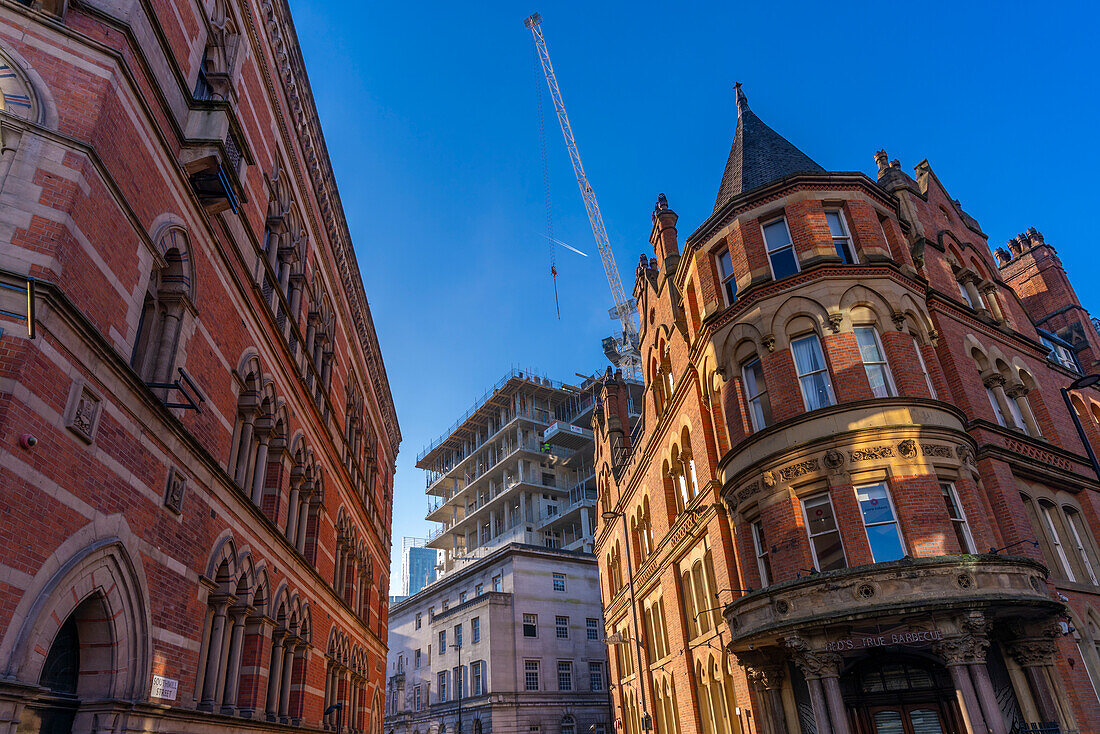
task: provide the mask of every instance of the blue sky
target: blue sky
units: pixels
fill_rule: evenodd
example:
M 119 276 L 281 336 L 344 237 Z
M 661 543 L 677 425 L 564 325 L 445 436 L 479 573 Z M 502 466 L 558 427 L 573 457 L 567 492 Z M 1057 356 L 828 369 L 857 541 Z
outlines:
M 545 200 L 536 111 L 536 81 L 550 104 L 523 19 L 537 9 L 590 180 L 596 191 L 627 291 L 632 288 L 638 254 L 649 251 L 650 212 L 659 192 L 679 214 L 681 242 L 710 213 L 735 126 L 732 83 L 740 79 L 756 114 L 829 170 L 875 171 L 873 153 L 882 146 L 908 170 L 925 157 L 953 196 L 980 222 L 994 247 L 1033 225 L 1057 248 L 1086 307 L 1100 316 L 1090 182 L 1100 164 L 1094 139 L 1100 96 L 1094 38 L 1097 10 L 1059 5 L 951 3 L 838 4 L 760 3 L 398 3 L 292 0 L 295 21 L 377 327 L 404 437 L 395 483 L 394 537 L 426 534 L 424 475 L 413 466 L 416 454 L 513 365 L 537 369 L 559 380 L 604 369 L 600 340 L 615 328 L 607 313 L 611 298 L 557 124 L 548 105 L 546 127 L 555 236 L 589 254 L 588 258 L 557 249 L 561 321 L 555 317 L 546 233 Z

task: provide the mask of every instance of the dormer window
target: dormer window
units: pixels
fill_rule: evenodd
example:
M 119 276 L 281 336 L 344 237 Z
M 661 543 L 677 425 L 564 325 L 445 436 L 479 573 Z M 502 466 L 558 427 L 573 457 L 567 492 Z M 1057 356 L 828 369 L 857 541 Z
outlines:
M 728 249 L 724 248 L 716 257 L 716 263 L 722 290 L 725 298 L 725 304 L 728 306 L 733 304 L 737 300 L 736 284 L 731 257 Z
M 845 264 L 857 264 L 858 260 L 842 212 L 838 210 L 825 212 L 830 231 L 837 254 Z
M 1056 340 L 1040 330 L 1039 334 L 1040 342 L 1049 350 L 1048 359 L 1080 375 L 1082 371 L 1078 361 L 1076 355 L 1069 346 L 1060 340 Z
M 791 276 L 799 272 L 799 267 L 785 218 L 780 218 L 763 225 L 763 232 L 770 263 L 773 279 L 778 280 Z

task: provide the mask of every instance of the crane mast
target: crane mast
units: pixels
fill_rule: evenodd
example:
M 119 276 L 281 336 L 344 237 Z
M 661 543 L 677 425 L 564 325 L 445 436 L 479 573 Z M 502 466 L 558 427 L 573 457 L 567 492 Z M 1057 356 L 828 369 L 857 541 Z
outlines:
M 525 26 L 531 31 L 573 168 L 587 212 L 614 302 L 614 307 L 608 310 L 611 318 L 617 318 L 621 324 L 621 336 L 606 338 L 603 343 L 604 352 L 612 362 L 618 364 L 625 374 L 640 377 L 641 369 L 637 320 L 638 314 L 635 299 L 626 297 L 595 194 L 585 172 L 540 25 L 541 17 L 537 12 L 525 19 Z

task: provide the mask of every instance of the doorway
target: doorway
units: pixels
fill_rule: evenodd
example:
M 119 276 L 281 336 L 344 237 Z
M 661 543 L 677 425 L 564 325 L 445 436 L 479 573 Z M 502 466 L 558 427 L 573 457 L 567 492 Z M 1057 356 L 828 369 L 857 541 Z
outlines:
M 861 734 L 965 734 L 953 684 L 946 668 L 938 662 L 917 656 L 884 651 L 856 663 L 841 677 L 841 687 L 854 732 Z

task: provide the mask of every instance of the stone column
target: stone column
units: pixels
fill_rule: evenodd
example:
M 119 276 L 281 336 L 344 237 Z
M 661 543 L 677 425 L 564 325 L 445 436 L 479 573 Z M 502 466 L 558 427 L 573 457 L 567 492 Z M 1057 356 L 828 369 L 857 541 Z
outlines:
M 306 550 L 306 538 L 308 527 L 308 522 L 311 508 L 314 503 L 312 496 L 301 498 L 298 516 L 298 527 L 296 539 L 296 546 L 299 552 L 304 555 Z
M 152 382 L 167 383 L 172 369 L 174 347 L 177 341 L 182 318 L 182 303 L 177 301 L 169 304 L 164 314 L 164 319 L 156 356 L 155 368 L 152 377 Z
M 300 482 L 296 480 L 292 480 L 288 504 L 288 516 L 285 531 L 287 539 L 292 545 L 295 545 L 300 494 L 299 487 Z
M 225 646 L 225 630 L 227 610 L 232 598 L 227 595 L 219 595 L 211 600 L 215 608 L 211 627 L 201 701 L 199 708 L 203 710 L 210 711 L 214 709 L 219 691 L 218 687 L 220 674 L 223 669 L 223 654 Z
M 236 465 L 234 472 L 234 479 L 242 489 L 247 489 L 244 485 L 251 452 L 255 417 L 252 412 L 248 411 L 242 417 L 242 423 L 239 448 Z
M 803 638 L 791 637 L 784 642 L 791 654 L 795 664 L 806 678 L 818 734 L 832 734 L 833 728 L 830 722 L 830 716 L 821 679 L 825 675 L 831 673 L 835 679 L 839 664 L 839 656 L 834 653 L 812 651 Z
M 283 724 L 291 723 L 288 714 L 294 667 L 294 658 L 297 641 L 292 638 L 288 638 L 284 641 L 283 650 L 282 677 L 278 708 L 279 722 Z
M 1015 419 L 1008 403 L 1008 398 L 1004 386 L 1006 382 L 1005 378 L 998 373 L 992 373 L 983 377 L 983 384 L 992 391 L 1005 422 L 1007 428 L 1021 428 L 1016 423 Z
M 225 684 L 221 701 L 221 714 L 235 714 L 239 686 L 241 654 L 244 638 L 245 621 L 252 608 L 245 606 L 235 606 L 230 611 L 233 623 L 230 638 Z
M 260 507 L 265 482 L 269 448 L 270 432 L 266 431 L 258 435 L 258 444 L 252 479 L 251 494 L 251 498 L 254 504 Z
M 833 727 L 834 734 L 850 734 L 850 729 L 847 714 L 839 684 L 839 674 L 834 674 L 823 675 L 822 682 Z
M 1059 712 L 1045 674 L 1045 668 L 1054 664 L 1055 642 L 1051 637 L 1029 637 L 1016 640 L 1008 645 L 1008 652 L 1024 671 L 1040 714 L 1045 722 L 1060 722 Z
M 969 296 L 975 310 L 979 312 L 985 312 L 988 310 L 982 307 L 982 302 L 976 283 L 977 279 L 975 275 L 971 274 L 966 274 L 962 282 L 964 287 Z
M 277 721 L 282 687 L 282 671 L 284 659 L 283 653 L 286 640 L 286 631 L 275 631 L 273 638 L 269 678 L 265 709 L 267 721 Z
M 1029 435 L 1035 437 L 1040 436 L 1041 432 L 1033 413 L 1029 402 L 1026 398 L 1029 391 L 1022 383 L 1016 383 L 1006 388 L 1006 394 L 1008 398 L 1016 402 L 1019 409 Z
M 783 676 L 783 665 L 765 659 L 762 655 L 745 668 L 751 680 L 758 685 L 759 698 L 765 710 L 761 712 L 768 723 L 769 731 L 775 734 L 786 734 L 788 728 L 785 717 L 781 688 Z
M 989 309 L 994 319 L 999 323 L 1005 323 L 1006 319 L 999 302 L 996 292 L 996 287 L 990 283 L 983 286 L 980 290 Z
M 933 645 L 933 652 L 941 657 L 948 669 L 965 713 L 967 730 L 972 734 L 988 734 L 989 730 L 981 709 L 970 675 L 969 666 L 978 656 L 975 648 L 977 644 L 975 638 L 970 635 L 962 635 L 943 639 Z

